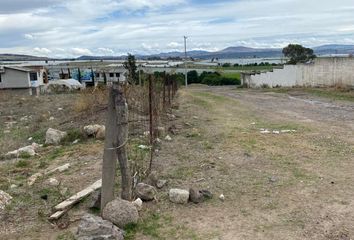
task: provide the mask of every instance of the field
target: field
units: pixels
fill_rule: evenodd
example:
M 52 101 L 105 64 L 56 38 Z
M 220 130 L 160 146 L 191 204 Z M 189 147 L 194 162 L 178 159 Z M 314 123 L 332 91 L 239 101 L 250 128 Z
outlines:
M 354 238 L 354 204 L 353 199 L 354 183 L 354 108 L 352 91 L 342 92 L 338 90 L 304 89 L 267 89 L 259 90 L 237 89 L 233 87 L 211 87 L 196 85 L 179 91 L 177 101 L 179 108 L 172 111 L 177 117 L 173 123 L 179 130 L 178 135 L 172 135 L 172 142 L 164 141 L 153 165 L 162 179 L 168 179 L 168 186 L 158 193 L 158 201 L 145 203 L 138 225 L 126 229 L 126 239 L 307 239 L 347 240 Z M 15 160 L 1 159 L 0 164 L 0 188 L 15 198 L 0 217 L 0 239 L 72 239 L 78 220 L 84 212 L 88 212 L 89 198 L 79 204 L 57 225 L 49 224 L 47 218 L 55 204 L 100 178 L 103 145 L 103 141 L 85 139 L 76 130 L 90 123 L 105 123 L 105 110 L 97 108 L 79 112 L 81 94 L 64 94 L 51 96 L 30 97 L 0 96 L 0 154 L 28 144 L 28 138 L 33 137 L 38 143 L 43 143 L 45 130 L 49 127 L 70 131 L 72 136 L 81 140 L 73 146 L 70 141 L 60 147 L 45 146 L 40 149 L 38 156 Z M 212 199 L 199 204 L 176 205 L 168 201 L 167 190 L 174 187 L 187 189 L 191 186 L 209 190 L 215 195 Z M 26 186 L 27 177 L 43 169 L 49 169 L 71 162 L 71 168 L 66 172 L 52 174 L 62 183 L 56 188 L 47 185 L 46 178 L 41 179 L 31 187 Z M 220 193 L 225 195 L 225 201 L 218 200 Z M 4 122 L 16 122 L 10 126 Z M 19 187 L 10 188 L 14 184 Z

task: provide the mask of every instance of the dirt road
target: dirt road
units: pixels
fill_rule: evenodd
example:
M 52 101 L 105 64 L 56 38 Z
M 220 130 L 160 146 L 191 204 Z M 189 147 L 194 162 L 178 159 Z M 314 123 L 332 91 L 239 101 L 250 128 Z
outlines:
M 181 116 L 180 124 L 183 128 L 180 135 L 175 136 L 174 141 L 162 151 L 159 161 L 165 174 L 171 181 L 170 185 L 177 186 L 207 188 L 215 194 L 214 199 L 203 204 L 180 207 L 167 204 L 163 212 L 171 215 L 176 222 L 191 229 L 197 238 L 208 239 L 352 239 L 354 235 L 354 203 L 352 197 L 354 193 L 354 150 L 353 146 L 354 120 L 354 104 L 350 102 L 337 102 L 315 97 L 301 92 L 292 95 L 221 87 L 217 88 L 193 87 L 180 93 L 181 107 L 177 114 Z M 218 197 L 222 192 L 225 196 L 225 201 L 220 201 Z M 261 134 L 261 130 L 271 132 Z

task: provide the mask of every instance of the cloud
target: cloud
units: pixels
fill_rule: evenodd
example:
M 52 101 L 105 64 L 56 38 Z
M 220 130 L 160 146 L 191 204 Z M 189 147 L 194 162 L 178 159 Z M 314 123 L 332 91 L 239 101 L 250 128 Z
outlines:
M 291 42 L 296 42 L 311 47 L 326 43 L 347 43 L 354 38 L 353 24 L 354 18 L 352 0 L 341 0 L 340 3 L 328 0 L 323 0 L 320 4 L 316 1 L 300 0 L 240 0 L 236 1 L 220 0 L 216 1 L 184 0 L 100 0 L 98 5 L 98 0 L 2 0 L 0 10 L 0 52 L 21 53 L 33 54 L 33 48 L 47 49 L 51 51 L 50 55 L 72 57 L 83 55 L 109 55 L 128 52 L 137 53 L 156 53 L 162 51 L 183 50 L 183 36 L 188 35 L 187 49 L 218 50 L 229 46 L 242 45 L 253 47 L 281 47 Z M 35 53 L 40 55 L 40 50 Z
M 167 47 L 175 49 L 176 48 L 182 47 L 183 45 L 183 44 L 176 42 L 171 42 L 167 44 Z
M 75 56 L 89 55 L 93 55 L 92 54 L 91 50 L 90 50 L 86 48 L 71 48 L 70 51 L 71 54 Z
M 33 49 L 35 53 L 45 55 L 47 55 L 53 52 L 49 49 L 45 48 L 43 48 L 36 47 Z
M 111 55 L 115 53 L 114 50 L 113 50 L 109 48 L 105 48 L 101 47 L 97 49 L 98 53 L 105 55 Z
M 33 40 L 34 38 L 34 36 L 30 34 L 24 34 L 24 38 L 29 40 Z

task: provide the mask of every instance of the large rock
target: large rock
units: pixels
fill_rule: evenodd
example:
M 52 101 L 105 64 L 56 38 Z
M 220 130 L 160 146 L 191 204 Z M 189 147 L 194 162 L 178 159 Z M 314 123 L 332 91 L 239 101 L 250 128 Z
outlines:
M 189 196 L 189 192 L 188 190 L 178 189 L 170 189 L 169 194 L 169 198 L 171 202 L 180 204 L 184 204 L 188 202 Z
M 95 137 L 97 139 L 104 139 L 105 137 L 105 126 L 103 125 L 96 124 L 92 125 L 88 125 L 84 127 L 84 131 L 87 136 L 90 137 Z
M 100 217 L 94 215 L 88 214 L 81 218 L 76 235 L 76 239 L 79 240 L 124 240 L 123 232 L 117 227 L 112 224 L 111 222 L 104 220 Z
M 150 185 L 143 183 L 138 183 L 135 189 L 135 192 L 138 198 L 139 198 L 146 201 L 150 201 L 155 199 L 157 191 L 156 192 L 156 188 Z
M 104 208 L 102 214 L 103 219 L 107 220 L 111 222 L 117 226 L 121 228 L 123 228 L 128 224 L 133 223 L 137 223 L 139 217 L 137 209 L 134 205 L 134 204 L 128 201 L 117 198 L 117 199 L 114 200 L 108 203 Z
M 46 133 L 46 139 L 45 143 L 48 144 L 56 145 L 60 144 L 61 140 L 68 134 L 66 132 L 60 131 L 55 129 L 49 128 Z
M 0 210 L 4 210 L 7 204 L 8 205 L 11 201 L 12 197 L 7 193 L 1 190 L 0 191 Z

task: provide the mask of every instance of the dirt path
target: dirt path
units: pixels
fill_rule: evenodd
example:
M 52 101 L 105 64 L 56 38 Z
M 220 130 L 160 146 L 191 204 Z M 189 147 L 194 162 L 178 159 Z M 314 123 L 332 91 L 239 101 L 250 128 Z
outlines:
M 170 187 L 188 187 L 192 186 L 211 190 L 215 195 L 214 199 L 199 205 L 177 206 L 167 202 L 161 203 L 159 210 L 175 220 L 170 225 L 182 225 L 194 233 L 194 239 L 352 239 L 354 235 L 354 203 L 352 197 L 354 193 L 354 174 L 353 121 L 354 117 L 353 104 L 348 102 L 335 103 L 305 95 L 293 96 L 282 94 L 224 88 L 193 87 L 180 93 L 180 109 L 176 114 L 181 117 L 178 123 L 182 128 L 180 134 L 175 136 L 172 143 L 165 144 L 158 160 L 166 178 L 170 178 Z M 260 128 L 278 131 L 285 130 L 296 130 L 296 133 L 270 134 L 260 134 Z M 217 198 L 222 192 L 226 198 L 224 203 Z M 180 239 L 193 239 L 181 236 Z

